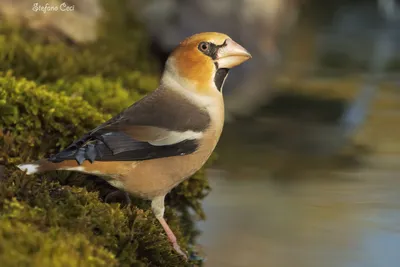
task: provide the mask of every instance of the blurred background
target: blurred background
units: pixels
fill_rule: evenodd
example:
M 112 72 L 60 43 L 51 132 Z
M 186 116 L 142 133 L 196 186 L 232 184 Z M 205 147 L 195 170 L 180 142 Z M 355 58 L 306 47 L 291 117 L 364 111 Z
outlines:
M 159 61 L 160 71 L 168 53 L 185 37 L 201 31 L 219 31 L 227 34 L 250 51 L 254 59 L 232 71 L 224 87 L 227 117 L 225 129 L 217 150 L 218 160 L 207 172 L 212 190 L 203 203 L 207 220 L 197 223 L 200 230 L 199 247 L 206 260 L 204 266 L 239 267 L 251 266 L 314 267 L 324 266 L 363 267 L 392 267 L 400 265 L 400 227 L 400 2 L 393 0 L 340 0 L 336 1 L 290 0 L 130 0 L 127 6 L 143 24 L 150 41 L 152 55 Z M 95 0 L 69 1 L 79 7 L 61 19 L 60 13 L 53 13 L 54 19 L 33 19 L 18 6 L 26 4 L 23 0 L 2 1 L 0 9 L 4 17 L 28 19 L 30 27 L 51 29 L 76 42 L 89 42 L 96 39 L 96 21 L 102 14 L 99 2 Z
M 250 51 L 254 59 L 232 71 L 224 89 L 227 113 L 227 123 L 217 151 L 219 157 L 216 164 L 208 172 L 212 190 L 205 202 L 206 221 L 200 223 L 202 234 L 199 239 L 207 259 L 206 266 L 297 266 L 314 267 L 322 266 L 375 267 L 398 266 L 400 255 L 396 247 L 400 246 L 399 218 L 400 192 L 400 16 L 400 5 L 393 0 L 362 1 L 252 0 L 205 0 L 195 1 L 173 0 L 160 1 L 140 1 L 140 15 L 153 39 L 157 51 L 169 52 L 179 40 L 193 33 L 203 31 L 219 31 L 226 32 Z

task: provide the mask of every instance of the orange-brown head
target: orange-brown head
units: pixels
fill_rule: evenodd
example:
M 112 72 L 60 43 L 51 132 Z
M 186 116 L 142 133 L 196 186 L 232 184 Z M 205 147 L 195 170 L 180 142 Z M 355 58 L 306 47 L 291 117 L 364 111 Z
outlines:
M 222 91 L 222 87 L 229 70 L 230 69 L 246 61 L 251 58 L 250 53 L 245 49 L 234 41 L 228 36 L 224 34 L 215 32 L 204 32 L 192 36 L 184 40 L 180 44 L 171 54 L 167 61 L 164 76 L 174 80 L 187 90 L 191 90 L 202 95 L 207 95 L 216 90 Z

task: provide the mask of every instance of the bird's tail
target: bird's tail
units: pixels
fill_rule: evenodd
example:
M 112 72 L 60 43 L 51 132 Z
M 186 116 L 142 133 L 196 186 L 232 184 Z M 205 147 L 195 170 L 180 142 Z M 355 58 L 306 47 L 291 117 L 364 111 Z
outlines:
M 25 171 L 28 175 L 32 175 L 32 174 L 44 172 L 48 171 L 59 170 L 67 169 L 76 167 L 77 165 L 76 161 L 66 161 L 58 163 L 54 163 L 50 161 L 47 159 L 42 159 L 35 162 L 21 164 L 17 166 L 20 170 Z

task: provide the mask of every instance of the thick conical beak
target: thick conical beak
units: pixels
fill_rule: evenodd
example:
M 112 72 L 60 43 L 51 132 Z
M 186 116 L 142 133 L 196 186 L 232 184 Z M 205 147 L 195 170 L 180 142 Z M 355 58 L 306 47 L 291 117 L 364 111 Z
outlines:
M 249 52 L 244 48 L 240 45 L 235 42 L 231 39 L 227 39 L 225 42 L 226 45 L 218 49 L 217 56 L 216 60 L 218 64 L 218 68 L 226 68 L 230 69 L 236 66 L 237 66 L 251 58 L 251 56 Z

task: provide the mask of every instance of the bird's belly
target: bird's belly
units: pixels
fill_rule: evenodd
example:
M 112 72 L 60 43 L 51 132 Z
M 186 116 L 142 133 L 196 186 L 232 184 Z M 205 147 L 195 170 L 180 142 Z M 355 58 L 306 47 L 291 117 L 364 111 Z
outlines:
M 211 153 L 211 151 L 208 153 L 201 152 L 186 156 L 179 156 L 157 159 L 139 162 L 136 167 L 132 168 L 132 172 L 124 180 L 125 190 L 140 197 L 148 199 L 164 194 L 166 194 L 173 188 L 184 180 L 192 175 L 202 167 Z

